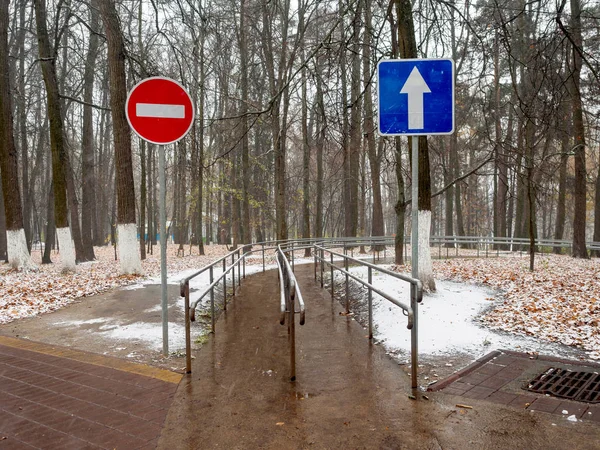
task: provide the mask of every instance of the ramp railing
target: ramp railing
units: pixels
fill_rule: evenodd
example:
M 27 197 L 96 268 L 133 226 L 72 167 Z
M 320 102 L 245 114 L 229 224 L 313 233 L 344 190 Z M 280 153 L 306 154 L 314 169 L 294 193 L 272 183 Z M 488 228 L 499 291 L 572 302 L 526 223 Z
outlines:
M 329 267 L 331 288 L 331 298 L 334 299 L 335 289 L 335 277 L 334 272 L 338 271 L 344 275 L 345 285 L 345 306 L 346 314 L 350 313 L 350 279 L 367 288 L 368 296 L 368 317 L 369 339 L 373 338 L 373 292 L 402 309 L 407 317 L 407 328 L 411 330 L 411 378 L 412 388 L 417 388 L 418 360 L 418 305 L 423 299 L 423 290 L 421 281 L 403 274 L 391 271 L 367 262 L 347 255 L 345 250 L 343 254 L 322 246 L 314 244 L 314 252 L 315 281 L 317 281 L 317 265 L 319 269 L 321 287 L 324 288 L 325 267 Z M 385 292 L 373 284 L 373 270 L 410 284 L 410 295 L 409 304 Z M 367 282 L 350 272 L 349 265 L 367 267 Z M 342 268 L 334 263 L 341 260 Z M 355 245 L 355 243 L 346 243 L 346 245 Z
M 284 325 L 287 317 L 288 329 L 288 336 L 290 347 L 290 380 L 295 382 L 296 376 L 295 320 L 295 314 L 300 314 L 300 325 L 304 325 L 305 321 L 305 306 L 301 292 L 292 268 L 286 254 L 288 252 L 279 246 L 277 248 L 277 262 L 280 285 L 280 324 Z M 299 310 L 296 309 L 296 299 L 298 303 Z
M 223 309 L 227 310 L 227 280 L 228 274 L 230 279 L 230 285 L 232 289 L 232 295 L 235 296 L 236 288 L 236 269 L 237 271 L 237 285 L 241 285 L 241 280 L 246 277 L 246 259 L 249 254 L 253 253 L 249 246 L 243 246 L 218 259 L 186 278 L 180 282 L 180 296 L 184 297 L 185 323 L 186 355 L 186 373 L 191 373 L 191 322 L 195 321 L 195 316 L 197 305 L 208 295 L 210 295 L 211 313 L 211 331 L 215 333 L 215 323 L 216 319 L 215 306 L 215 289 L 222 283 L 223 297 Z M 198 296 L 196 300 L 190 303 L 190 281 L 207 272 L 209 273 L 209 286 Z M 261 251 L 271 250 L 274 248 L 267 248 L 263 246 Z M 216 276 L 216 270 L 222 268 L 220 275 Z M 263 272 L 265 269 L 263 259 Z

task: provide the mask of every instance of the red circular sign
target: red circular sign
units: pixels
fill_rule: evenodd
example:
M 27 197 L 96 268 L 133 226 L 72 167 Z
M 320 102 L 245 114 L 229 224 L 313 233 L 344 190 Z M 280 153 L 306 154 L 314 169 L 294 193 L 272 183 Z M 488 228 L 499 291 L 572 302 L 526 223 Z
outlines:
M 184 137 L 192 126 L 194 118 L 194 108 L 190 95 L 179 83 L 171 79 L 163 77 L 151 77 L 143 80 L 134 86 L 128 96 L 126 104 L 126 116 L 131 127 L 137 135 L 148 142 L 163 145 L 173 143 Z

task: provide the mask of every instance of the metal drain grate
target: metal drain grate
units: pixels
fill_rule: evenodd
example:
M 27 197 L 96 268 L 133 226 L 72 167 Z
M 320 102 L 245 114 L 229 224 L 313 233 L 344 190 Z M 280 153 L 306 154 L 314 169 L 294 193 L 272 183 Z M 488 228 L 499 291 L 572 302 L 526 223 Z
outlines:
M 537 376 L 523 388 L 536 393 L 548 394 L 553 396 L 591 403 L 600 403 L 600 374 L 592 372 L 576 371 L 572 371 L 560 368 L 555 368 L 551 367 L 544 372 Z

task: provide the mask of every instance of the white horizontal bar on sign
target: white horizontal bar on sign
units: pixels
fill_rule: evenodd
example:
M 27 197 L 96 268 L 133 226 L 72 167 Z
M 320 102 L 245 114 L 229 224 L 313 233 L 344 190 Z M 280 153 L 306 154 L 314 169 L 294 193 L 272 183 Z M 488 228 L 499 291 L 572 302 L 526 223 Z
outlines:
M 181 119 L 185 119 L 185 109 L 184 105 L 155 104 L 145 103 L 136 103 L 136 116 L 139 117 L 166 118 Z

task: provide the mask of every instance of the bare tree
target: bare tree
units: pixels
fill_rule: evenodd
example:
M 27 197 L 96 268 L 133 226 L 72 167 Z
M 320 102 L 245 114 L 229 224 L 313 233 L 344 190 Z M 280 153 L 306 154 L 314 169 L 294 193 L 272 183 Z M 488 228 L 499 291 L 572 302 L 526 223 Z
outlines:
M 110 98 L 114 136 L 114 143 L 116 174 L 118 233 L 118 244 L 121 269 L 122 273 L 141 273 L 142 271 L 136 236 L 137 232 L 136 219 L 134 182 L 133 173 L 130 130 L 125 113 L 125 105 L 127 96 L 125 70 L 125 50 L 121 28 L 115 5 L 111 0 L 96 0 L 104 25 L 108 46 L 109 73 L 110 85 Z
M 23 220 L 18 175 L 18 161 L 13 132 L 14 133 L 9 74 L 8 29 L 8 1 L 3 1 L 0 6 L 0 165 L 6 228 L 7 253 L 9 264 L 15 268 L 28 268 L 32 266 L 27 246 Z
M 412 198 L 412 214 L 418 213 L 419 241 L 419 278 L 422 282 L 425 289 L 432 291 L 436 290 L 429 246 L 429 241 L 431 221 L 431 187 L 428 142 L 425 135 L 418 138 L 418 158 L 419 170 L 418 203 Z M 398 0 L 397 4 L 399 53 L 402 58 L 418 58 L 413 19 L 412 7 L 409 0 Z
M 63 127 L 63 121 L 56 70 L 57 53 L 52 47 L 48 34 L 46 22 L 47 17 L 45 0 L 34 0 L 40 61 L 47 94 L 47 108 L 50 125 L 52 160 L 52 170 L 54 194 L 54 216 L 61 253 L 61 263 L 64 270 L 74 270 L 76 261 L 74 244 L 69 226 L 68 216 L 66 176 L 65 172 L 69 166 Z

